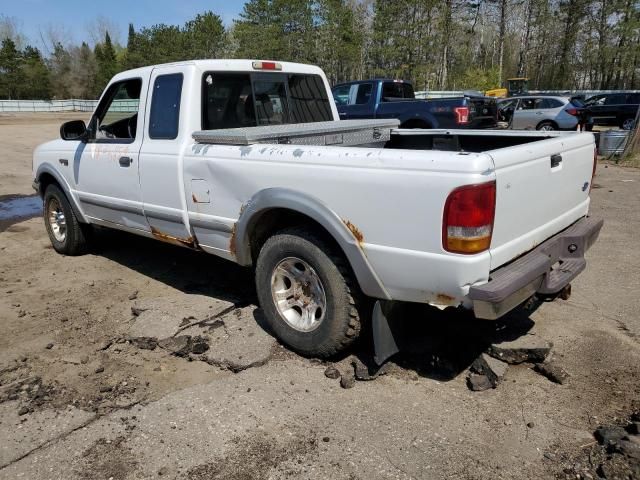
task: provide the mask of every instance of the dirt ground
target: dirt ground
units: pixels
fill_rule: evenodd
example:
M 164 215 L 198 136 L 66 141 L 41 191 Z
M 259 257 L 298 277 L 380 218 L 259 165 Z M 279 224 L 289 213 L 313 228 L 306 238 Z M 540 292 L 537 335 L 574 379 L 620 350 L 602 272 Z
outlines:
M 623 425 L 640 406 L 640 257 L 636 249 L 640 231 L 640 170 L 600 164 L 592 195 L 592 214 L 606 219 L 599 240 L 589 252 L 587 269 L 574 283 L 571 299 L 544 303 L 532 310 L 519 309 L 500 322 L 485 322 L 452 312 L 440 312 L 424 307 L 405 308 L 403 320 L 413 333 L 406 352 L 394 357 L 383 374 L 373 381 L 357 381 L 352 388 L 341 388 L 340 380 L 325 377 L 325 369 L 332 364 L 345 375 L 354 359 L 368 361 L 371 341 L 366 337 L 354 354 L 328 363 L 302 358 L 281 347 L 265 329 L 253 287 L 251 272 L 210 256 L 117 232 L 99 231 L 93 253 L 80 257 L 62 257 L 51 248 L 41 218 L 0 222 L 0 479 L 137 479 L 148 478 L 233 479 L 328 478 L 345 479 L 400 479 L 631 478 L 635 475 L 621 455 L 603 451 L 592 434 L 599 425 Z M 0 115 L 1 154 L 0 204 L 10 196 L 31 194 L 31 152 L 38 143 L 56 136 L 61 122 L 81 115 Z M 509 366 L 503 381 L 494 389 L 474 393 L 467 386 L 467 369 L 475 358 L 497 339 L 525 336 L 553 343 L 552 357 L 570 376 L 562 386 L 535 372 L 530 363 Z

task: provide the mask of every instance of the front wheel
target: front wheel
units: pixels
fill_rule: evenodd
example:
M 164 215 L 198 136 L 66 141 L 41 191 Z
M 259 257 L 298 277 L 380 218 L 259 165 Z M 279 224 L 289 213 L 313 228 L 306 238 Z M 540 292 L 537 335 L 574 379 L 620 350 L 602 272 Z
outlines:
M 256 284 L 259 301 L 271 329 L 282 342 L 294 350 L 306 356 L 330 357 L 352 344 L 358 337 L 361 327 L 360 317 L 355 299 L 361 295 L 342 256 L 317 233 L 309 229 L 290 228 L 281 231 L 267 239 L 260 251 L 256 265 Z
M 53 247 L 59 253 L 72 256 L 79 255 L 85 252 L 87 249 L 91 226 L 82 224 L 78 220 L 66 196 L 57 185 L 51 184 L 45 190 L 43 205 L 43 214 L 46 229 Z

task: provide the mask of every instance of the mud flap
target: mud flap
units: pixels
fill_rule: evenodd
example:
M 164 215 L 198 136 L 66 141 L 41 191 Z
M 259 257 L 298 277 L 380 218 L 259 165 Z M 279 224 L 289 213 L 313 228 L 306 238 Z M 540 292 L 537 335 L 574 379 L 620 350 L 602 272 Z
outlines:
M 395 302 L 391 301 L 377 300 L 374 306 L 372 318 L 372 327 L 374 346 L 374 362 L 379 366 L 391 357 L 400 351 L 398 344 L 400 340 L 400 332 L 392 317 L 392 313 L 394 309 Z

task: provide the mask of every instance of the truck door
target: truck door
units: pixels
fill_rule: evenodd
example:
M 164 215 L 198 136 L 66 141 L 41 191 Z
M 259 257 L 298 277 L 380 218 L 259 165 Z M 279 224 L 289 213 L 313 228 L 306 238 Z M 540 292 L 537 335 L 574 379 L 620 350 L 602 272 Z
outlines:
M 145 104 L 143 92 L 147 91 L 148 79 L 136 77 L 114 81 L 109 85 L 101 99 L 88 127 L 92 133 L 86 143 L 79 143 L 73 159 L 73 184 L 85 214 L 97 223 L 104 222 L 108 225 L 117 225 L 136 230 L 148 230 L 148 226 L 143 214 L 139 175 L 139 152 L 144 135 L 143 131 Z
M 145 140 L 140 152 L 140 180 L 144 213 L 153 234 L 159 239 L 183 245 L 193 243 L 186 215 L 186 204 L 183 186 L 182 148 L 186 143 L 187 129 L 180 129 L 180 124 L 188 119 L 190 112 L 187 106 L 182 104 L 182 99 L 186 97 L 182 92 L 189 84 L 193 70 L 182 67 L 158 67 L 152 71 L 147 98 L 148 105 L 145 124 Z
M 336 87 L 333 92 L 340 119 L 352 119 L 375 118 L 375 94 L 373 81 L 354 84 L 344 85 Z

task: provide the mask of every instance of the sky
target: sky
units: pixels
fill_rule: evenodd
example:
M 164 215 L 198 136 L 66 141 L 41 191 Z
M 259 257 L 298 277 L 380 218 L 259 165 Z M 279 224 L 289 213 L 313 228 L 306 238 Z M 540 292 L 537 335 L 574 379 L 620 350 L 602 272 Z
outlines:
M 210 10 L 221 16 L 226 25 L 230 24 L 242 10 L 245 0 L 88 0 L 82 1 L 72 0 L 0 0 L 0 16 L 10 17 L 17 23 L 18 31 L 25 35 L 30 43 L 42 49 L 41 34 L 51 30 L 56 31 L 65 38 L 61 40 L 78 44 L 84 40 L 93 45 L 95 33 L 94 25 L 98 18 L 106 18 L 117 32 L 113 32 L 113 37 L 126 44 L 128 24 L 133 22 L 135 29 L 160 23 L 182 25 L 199 13 Z

